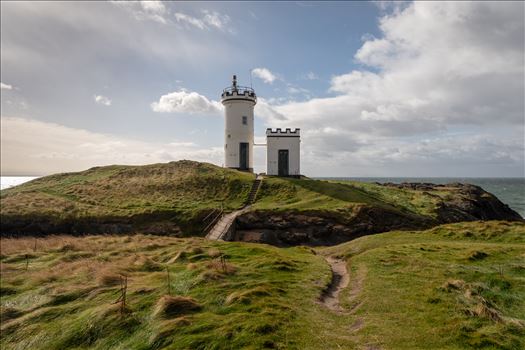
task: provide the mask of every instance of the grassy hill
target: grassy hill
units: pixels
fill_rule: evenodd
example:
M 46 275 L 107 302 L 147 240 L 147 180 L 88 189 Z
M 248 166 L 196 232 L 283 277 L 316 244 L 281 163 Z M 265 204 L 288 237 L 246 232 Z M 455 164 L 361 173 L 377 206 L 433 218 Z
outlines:
M 185 231 L 193 232 L 201 228 L 201 219 L 214 209 L 223 208 L 230 211 L 241 206 L 248 194 L 255 175 L 222 168 L 209 164 L 190 161 L 181 161 L 169 163 L 140 166 L 109 166 L 92 168 L 83 172 L 58 174 L 39 178 L 25 184 L 1 191 L 1 213 L 3 220 L 3 225 L 7 226 L 11 223 L 22 232 L 54 231 L 63 232 L 75 231 L 82 233 L 95 230 L 104 233 L 129 229 L 125 226 L 133 224 L 135 230 L 160 231 L 176 232 Z M 34 225 L 27 228 L 22 224 L 37 222 L 38 226 Z M 152 227 L 152 223 L 160 227 Z
M 2 234 L 44 234 L 129 233 L 134 232 L 168 234 L 180 236 L 203 235 L 203 230 L 208 224 L 211 212 L 221 208 L 228 212 L 239 208 L 246 200 L 254 179 L 254 175 L 209 164 L 190 161 L 181 161 L 143 166 L 115 166 L 97 167 L 81 172 L 60 174 L 43 177 L 21 185 L 1 191 L 0 198 L 1 202 L 0 215 L 2 223 Z M 513 212 L 491 195 L 478 188 L 452 187 L 441 186 L 425 190 L 350 182 L 319 181 L 306 178 L 299 179 L 265 178 L 252 210 L 272 215 L 286 213 L 290 216 L 298 213 L 315 217 L 327 218 L 340 224 L 359 228 L 359 234 L 381 232 L 399 228 L 424 228 L 444 222 L 481 219 L 512 219 Z M 347 236 L 342 240 L 347 240 L 354 236 Z M 448 203 L 454 203 L 451 210 Z
M 0 344 L 3 349 L 182 349 L 267 348 L 290 349 L 479 349 L 522 349 L 525 345 L 525 224 L 491 221 L 442 225 L 426 231 L 400 231 L 368 236 L 337 246 L 313 250 L 305 247 L 279 248 L 265 245 L 236 242 L 212 242 L 197 238 L 181 238 L 144 235 L 28 238 L 2 238 L 1 271 L 1 329 Z M 345 260 L 350 276 L 350 284 L 340 294 L 341 312 L 332 311 L 319 302 L 319 297 L 330 282 L 332 274 L 324 256 L 334 256 Z M 121 294 L 121 276 L 127 276 L 126 306 L 116 302 Z M 220 255 L 225 256 L 225 264 L 221 263 Z

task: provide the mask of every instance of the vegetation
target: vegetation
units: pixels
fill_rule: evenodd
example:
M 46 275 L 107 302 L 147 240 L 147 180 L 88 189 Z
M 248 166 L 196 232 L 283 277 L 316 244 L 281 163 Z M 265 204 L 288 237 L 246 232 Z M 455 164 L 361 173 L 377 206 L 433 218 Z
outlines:
M 196 238 L 180 238 L 143 235 L 32 238 L 2 239 L 1 266 L 1 348 L 6 349 L 118 348 L 123 349 L 216 349 L 231 348 L 334 349 L 342 348 L 427 349 L 522 349 L 525 344 L 525 224 L 517 222 L 471 222 L 439 226 L 428 231 L 394 232 L 363 237 L 338 246 L 314 250 L 304 247 L 284 248 L 236 242 L 214 242 Z M 330 269 L 324 258 L 327 254 L 346 259 L 351 282 L 340 294 L 343 312 L 333 312 L 317 301 L 331 279 Z
M 93 222 L 116 218 L 121 218 L 128 222 L 132 219 L 146 221 L 173 221 L 182 226 L 187 223 L 198 225 L 200 219 L 212 209 L 222 208 L 229 211 L 240 207 L 246 199 L 255 175 L 219 167 L 209 164 L 190 161 L 180 161 L 163 164 L 155 164 L 143 166 L 114 166 L 98 167 L 76 173 L 68 173 L 46 176 L 1 192 L 1 214 L 5 222 L 20 219 L 29 221 L 44 220 L 55 222 Z M 191 227 L 186 224 L 186 231 L 191 231 Z
M 446 349 L 468 348 L 473 349 L 524 349 L 525 342 L 525 225 L 521 223 L 497 222 L 474 222 L 443 225 L 427 231 L 403 232 L 393 232 L 364 237 L 342 245 L 324 249 L 324 253 L 343 257 L 347 262 L 350 272 L 350 287 L 342 292 L 342 301 L 347 310 L 352 310 L 351 315 L 334 320 L 334 332 L 328 328 L 325 336 L 344 343 L 344 339 L 337 331 L 342 324 L 353 321 L 358 329 L 352 337 L 356 344 L 368 344 L 376 348 L 403 349 L 409 348 Z
M 438 197 L 428 192 L 383 186 L 379 184 L 350 181 L 332 181 L 316 180 L 304 178 L 300 179 L 271 177 L 264 180 L 255 208 L 260 209 L 293 210 L 301 211 L 306 210 L 349 210 L 361 205 L 368 205 L 396 211 L 434 217 L 438 205 L 440 201 Z M 453 188 L 445 188 L 441 191 L 432 191 L 446 197 L 455 195 Z
M 97 233 L 155 233 L 181 236 L 202 235 L 219 209 L 229 212 L 241 207 L 247 200 L 255 175 L 204 163 L 189 161 L 181 161 L 143 166 L 115 166 L 97 167 L 81 172 L 60 174 L 43 177 L 21 185 L 1 191 L 1 214 L 3 234 L 41 234 L 68 233 L 72 234 Z M 252 210 L 271 212 L 310 212 L 312 216 L 319 215 L 335 219 L 338 223 L 359 222 L 362 227 L 370 227 L 366 233 L 386 231 L 392 228 L 428 227 L 443 222 L 471 220 L 481 213 L 485 219 L 516 219 L 513 214 L 517 215 L 492 196 L 480 190 L 480 198 L 470 197 L 457 187 L 434 187 L 426 191 L 407 188 L 399 188 L 368 183 L 268 177 L 264 179 Z M 445 212 L 441 209 L 449 202 L 457 206 Z M 369 216 L 373 217 L 372 224 L 368 224 Z
M 322 258 L 305 248 L 281 249 L 274 247 L 239 243 L 213 242 L 198 238 L 190 239 L 141 235 L 129 236 L 90 236 L 82 238 L 59 236 L 35 239 L 2 239 L 2 310 L 1 349 L 58 349 L 81 348 L 159 349 L 166 347 L 175 349 L 274 348 L 287 348 L 298 342 L 302 324 L 301 316 L 295 311 L 309 309 L 331 276 Z M 121 276 L 127 276 L 126 304 L 122 313 L 121 302 L 114 304 L 122 294 Z

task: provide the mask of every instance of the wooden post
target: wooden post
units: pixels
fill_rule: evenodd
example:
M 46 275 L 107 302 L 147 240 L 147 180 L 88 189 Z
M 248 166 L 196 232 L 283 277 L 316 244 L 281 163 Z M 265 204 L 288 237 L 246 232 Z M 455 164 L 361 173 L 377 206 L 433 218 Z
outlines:
M 29 255 L 27 254 L 25 254 L 26 262 L 25 270 L 27 271 L 28 270 L 29 260 Z
M 172 296 L 171 295 L 171 286 L 170 275 L 168 266 L 166 266 L 167 278 L 167 285 L 168 295 Z
M 226 272 L 226 260 L 224 256 L 224 255 L 221 254 L 220 259 L 221 264 L 223 272 Z
M 123 275 L 120 275 L 120 285 L 121 285 L 119 298 L 112 304 L 115 304 L 120 303 L 120 307 L 119 310 L 122 318 L 126 311 L 126 304 L 127 284 L 127 276 Z

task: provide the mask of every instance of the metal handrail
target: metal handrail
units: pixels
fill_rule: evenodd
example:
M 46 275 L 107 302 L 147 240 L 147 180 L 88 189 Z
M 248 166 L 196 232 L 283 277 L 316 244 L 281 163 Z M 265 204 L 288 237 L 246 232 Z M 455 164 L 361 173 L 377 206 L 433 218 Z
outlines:
M 238 93 L 239 94 L 244 94 L 244 92 L 246 92 L 253 93 L 255 96 L 255 92 L 254 89 L 250 87 L 241 86 L 237 86 L 235 87 L 231 86 L 224 89 L 223 90 L 223 94 L 226 93 L 230 92 L 233 93 L 234 91 Z
M 222 218 L 224 212 L 225 211 L 221 210 L 220 211 L 216 217 L 208 224 L 204 230 L 204 232 L 210 233 L 208 231 L 209 229 L 214 227 L 217 222 Z

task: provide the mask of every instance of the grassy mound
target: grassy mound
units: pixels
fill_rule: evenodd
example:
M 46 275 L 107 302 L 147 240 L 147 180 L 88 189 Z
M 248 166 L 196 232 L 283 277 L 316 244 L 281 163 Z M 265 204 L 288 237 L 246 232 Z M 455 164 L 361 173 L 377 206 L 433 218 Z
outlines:
M 3 239 L 1 261 L 1 325 L 0 346 L 4 349 L 62 349 L 66 348 L 91 349 L 123 348 L 128 349 L 211 349 L 234 348 L 325 349 L 379 348 L 388 349 L 522 349 L 525 345 L 525 227 L 524 223 L 491 221 L 443 225 L 426 231 L 393 232 L 364 237 L 338 246 L 314 250 L 304 247 L 283 248 L 236 242 L 212 242 L 197 238 L 179 238 L 141 235 L 31 238 Z M 331 280 L 331 272 L 324 258 L 326 254 L 347 260 L 351 283 L 339 295 L 343 312 L 330 311 L 318 299 Z M 126 304 L 124 309 L 116 302 L 122 294 L 121 276 L 127 277 Z M 159 269 L 143 269 L 146 259 L 163 268 Z M 221 255 L 226 261 L 226 268 L 220 261 Z
M 246 199 L 253 182 L 254 175 L 223 168 L 209 164 L 190 161 L 179 161 L 163 164 L 155 164 L 143 166 L 114 166 L 98 167 L 76 173 L 68 173 L 46 176 L 1 192 L 1 205 L 2 226 L 8 231 L 11 226 L 16 227 L 23 234 L 53 231 L 57 233 L 112 232 L 117 233 L 135 230 L 145 224 L 145 231 L 163 233 L 187 233 L 187 231 L 198 231 L 203 224 L 202 219 L 213 209 L 233 210 L 241 206 Z
M 154 316 L 165 318 L 172 318 L 176 316 L 181 316 L 201 309 L 201 305 L 198 304 L 194 299 L 190 297 L 177 296 L 163 295 L 159 300 L 156 305 L 154 312 Z
M 208 164 L 190 161 L 180 161 L 142 166 L 110 166 L 93 168 L 82 172 L 50 175 L 0 192 L 2 235 L 99 234 L 151 233 L 181 236 L 202 235 L 221 207 L 227 212 L 240 208 L 246 200 L 253 183 L 254 175 Z M 493 196 L 474 186 L 428 186 L 423 190 L 419 188 L 387 186 L 355 182 L 320 181 L 306 178 L 293 179 L 271 177 L 264 180 L 252 212 L 262 213 L 260 226 L 264 226 L 267 215 L 297 214 L 326 219 L 351 229 L 351 235 L 341 227 L 335 229 L 343 242 L 357 235 L 400 229 L 424 228 L 447 222 L 502 219 L 519 220 L 520 216 Z M 286 218 L 294 227 L 296 220 Z M 274 227 L 262 227 L 270 230 Z

